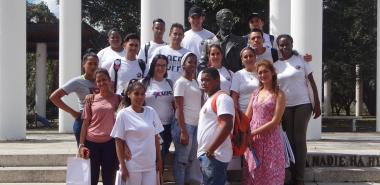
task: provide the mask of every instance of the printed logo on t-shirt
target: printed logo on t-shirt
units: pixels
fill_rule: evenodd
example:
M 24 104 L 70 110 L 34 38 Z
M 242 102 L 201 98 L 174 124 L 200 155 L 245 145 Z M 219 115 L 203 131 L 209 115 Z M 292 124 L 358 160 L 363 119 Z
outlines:
M 167 57 L 169 61 L 169 66 L 168 64 L 167 70 L 175 72 L 179 72 L 181 69 L 181 62 L 182 56 L 176 56 L 168 55 Z
M 143 78 L 143 76 L 141 72 L 140 72 L 136 74 L 137 78 Z
M 155 95 L 155 99 L 157 99 L 157 97 L 162 96 L 172 96 L 173 95 L 172 91 L 163 91 L 159 92 L 155 91 L 156 92 L 153 92 L 154 97 Z

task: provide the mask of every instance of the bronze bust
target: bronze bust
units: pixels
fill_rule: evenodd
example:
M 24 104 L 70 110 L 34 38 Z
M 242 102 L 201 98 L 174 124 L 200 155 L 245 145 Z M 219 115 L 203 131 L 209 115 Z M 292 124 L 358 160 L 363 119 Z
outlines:
M 246 45 L 244 39 L 240 36 L 235 35 L 232 33 L 233 23 L 234 25 L 233 18 L 233 13 L 228 9 L 222 9 L 217 12 L 216 17 L 217 25 L 219 26 L 219 30 L 217 34 L 213 38 L 205 40 L 202 44 L 202 48 L 200 60 L 200 69 L 207 67 L 208 59 L 207 55 L 208 47 L 213 44 L 218 44 L 221 46 L 223 54 L 222 65 L 228 69 L 234 72 L 238 71 L 238 70 L 242 69 L 242 63 L 240 59 L 240 52 Z

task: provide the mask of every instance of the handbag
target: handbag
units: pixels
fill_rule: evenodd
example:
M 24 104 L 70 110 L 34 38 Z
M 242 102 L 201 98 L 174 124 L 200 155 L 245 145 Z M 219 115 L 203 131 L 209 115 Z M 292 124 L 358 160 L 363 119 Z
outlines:
M 295 159 L 294 154 L 289 141 L 287 136 L 286 132 L 281 129 L 281 137 L 284 148 L 285 162 L 285 166 L 286 168 L 290 167 L 290 163 L 291 161 L 294 165 L 295 163 Z
M 90 159 L 86 159 L 80 158 L 77 156 L 75 157 L 69 157 L 67 161 L 67 166 L 66 181 L 66 185 L 91 185 L 91 170 Z
M 156 180 L 156 185 L 163 185 L 164 184 L 163 181 L 162 177 L 159 171 L 157 171 Z
M 115 185 L 126 185 L 126 183 L 127 182 L 123 181 L 121 171 L 119 170 L 116 172 Z

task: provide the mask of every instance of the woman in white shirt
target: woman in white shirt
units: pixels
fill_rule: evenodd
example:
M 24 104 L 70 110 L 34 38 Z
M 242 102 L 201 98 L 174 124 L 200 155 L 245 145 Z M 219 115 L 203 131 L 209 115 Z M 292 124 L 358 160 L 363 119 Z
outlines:
M 112 28 L 112 29 L 108 31 L 107 38 L 109 45 L 109 46 L 105 48 L 98 52 L 99 62 L 99 67 L 109 70 L 116 59 L 121 59 L 125 58 L 126 54 L 125 50 L 122 46 L 122 38 L 121 34 L 119 30 L 115 28 Z
M 154 56 L 152 61 L 148 72 L 146 77 L 142 81 L 146 89 L 145 105 L 150 106 L 156 110 L 164 127 L 164 131 L 160 133 L 160 135 L 163 141 L 161 151 L 163 162 L 165 159 L 165 155 L 169 152 L 169 148 L 172 141 L 171 130 L 171 123 L 173 122 L 174 114 L 174 105 L 173 82 L 167 78 L 167 70 L 168 60 L 165 55 L 157 54 L 159 55 Z
M 253 91 L 256 90 L 259 85 L 258 77 L 257 77 L 255 65 L 256 61 L 256 56 L 254 51 L 251 47 L 247 47 L 242 50 L 240 54 L 241 60 L 244 66 L 244 68 L 238 71 L 233 75 L 231 89 L 231 95 L 234 101 L 234 104 L 240 111 L 245 112 L 247 108 L 249 101 Z
M 208 53 L 208 67 L 213 67 L 217 69 L 220 75 L 220 85 L 221 90 L 229 94 L 232 82 L 233 76 L 234 73 L 223 66 L 222 65 L 222 60 L 223 56 L 221 47 L 217 44 L 213 44 L 209 46 Z M 200 80 L 202 72 L 201 71 L 198 75 L 198 82 L 200 85 Z
M 156 185 L 156 179 L 157 171 L 162 175 L 162 163 L 160 151 L 159 134 L 163 129 L 160 118 L 154 109 L 148 106 L 143 106 L 145 98 L 145 89 L 143 84 L 135 79 L 132 79 L 129 83 L 124 92 L 124 105 L 127 106 L 119 111 L 116 117 L 116 121 L 111 133 L 111 136 L 115 138 L 117 155 L 120 166 L 120 170 L 122 178 L 129 185 Z
M 320 104 L 318 97 L 318 92 L 313 77 L 311 68 L 308 63 L 304 61 L 303 57 L 293 50 L 293 38 L 289 35 L 279 35 L 276 40 L 281 56 L 280 60 L 274 64 L 277 71 L 278 82 L 281 89 L 286 94 L 286 106 L 282 121 L 283 127 L 286 132 L 295 155 L 295 165 L 291 164 L 290 169 L 292 179 L 289 182 L 296 185 L 304 185 L 304 171 L 306 163 L 306 155 L 307 151 L 306 142 L 306 134 L 308 122 L 313 112 L 315 120 L 317 118 L 321 115 Z M 313 96 L 309 96 L 308 80 L 313 92 Z M 314 106 L 310 103 L 314 101 Z
M 195 75 L 197 62 L 197 58 L 194 53 L 188 52 L 181 59 L 182 70 L 183 74 L 175 83 L 174 88 L 174 93 L 176 109 L 176 121 L 172 125 L 172 135 L 175 148 L 175 155 L 173 169 L 174 177 L 177 185 L 184 185 L 186 179 L 188 179 L 190 175 L 190 168 L 193 162 L 196 161 L 197 145 L 197 132 L 199 117 L 199 112 L 201 108 L 201 100 L 202 94 L 198 84 L 195 79 Z

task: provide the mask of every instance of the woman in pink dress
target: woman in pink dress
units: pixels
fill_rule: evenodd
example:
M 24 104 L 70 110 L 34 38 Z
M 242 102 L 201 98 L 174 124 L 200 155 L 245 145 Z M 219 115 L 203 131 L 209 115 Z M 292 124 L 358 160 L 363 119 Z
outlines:
M 279 88 L 277 84 L 277 78 L 275 70 L 272 64 L 268 61 L 265 60 L 257 64 L 257 68 L 256 68 L 259 79 L 259 88 L 253 94 L 245 114 L 251 118 L 250 127 L 251 131 L 250 146 L 247 150 L 244 155 L 243 184 L 248 185 L 281 185 L 284 183 L 285 173 L 284 147 L 281 138 L 281 130 L 280 123 L 285 107 L 285 95 Z

